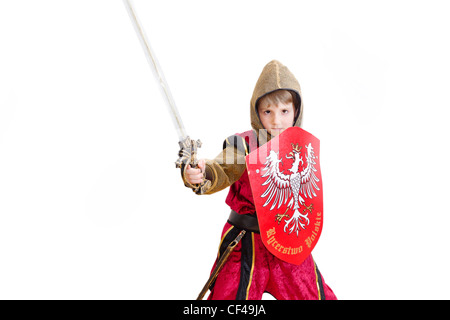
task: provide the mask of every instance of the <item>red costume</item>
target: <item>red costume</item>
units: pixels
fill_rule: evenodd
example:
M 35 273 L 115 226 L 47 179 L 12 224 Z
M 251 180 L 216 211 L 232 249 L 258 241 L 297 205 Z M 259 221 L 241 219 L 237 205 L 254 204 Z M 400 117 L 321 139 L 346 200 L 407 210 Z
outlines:
M 290 300 L 336 299 L 334 293 L 325 283 L 311 255 L 299 266 L 285 262 L 274 256 L 265 248 L 258 233 L 254 232 L 247 232 L 241 241 L 233 251 L 218 276 L 208 299 L 225 300 L 231 299 L 242 300 L 260 300 L 264 292 L 268 292 L 277 299 Z M 248 174 L 244 173 L 230 188 L 226 201 L 232 210 L 240 214 L 256 216 Z M 219 256 L 240 231 L 239 227 L 227 222 L 223 230 L 219 252 Z M 256 135 L 251 130 L 237 136 L 247 137 L 246 146 L 249 152 L 257 147 Z
M 268 292 L 277 299 L 295 300 L 300 299 L 336 299 L 335 295 L 325 282 L 310 254 L 301 265 L 290 264 L 276 257 L 267 250 L 261 240 L 257 224 L 256 213 L 252 192 L 246 168 L 244 157 L 259 146 L 272 138 L 262 125 L 258 115 L 258 101 L 265 95 L 278 90 L 286 90 L 291 93 L 296 112 L 293 125 L 300 127 L 301 123 L 303 108 L 299 84 L 293 75 L 287 68 L 277 61 L 273 61 L 266 65 L 256 85 L 251 101 L 251 122 L 253 130 L 232 136 L 225 140 L 222 153 L 214 159 L 206 161 L 205 178 L 211 181 L 209 189 L 201 192 L 208 194 L 230 187 L 226 202 L 230 207 L 232 212 L 223 230 L 219 251 L 218 258 L 222 255 L 229 244 L 234 240 L 241 230 L 247 231 L 242 239 L 235 248 L 220 271 L 217 278 L 211 287 L 211 293 L 207 299 L 234 299 L 238 300 L 247 299 L 261 299 L 264 292 Z

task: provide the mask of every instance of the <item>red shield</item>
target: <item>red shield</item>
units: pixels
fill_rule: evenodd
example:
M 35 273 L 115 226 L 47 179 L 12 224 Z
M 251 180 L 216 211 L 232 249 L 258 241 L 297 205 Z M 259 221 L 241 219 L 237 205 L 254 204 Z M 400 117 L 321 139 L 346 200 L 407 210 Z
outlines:
M 299 265 L 307 258 L 315 246 L 321 234 L 323 223 L 323 202 L 322 181 L 319 160 L 320 143 L 318 139 L 303 129 L 296 127 L 291 127 L 262 146 L 249 154 L 246 158 L 247 168 L 255 204 L 262 241 L 268 250 L 277 257 L 287 262 Z

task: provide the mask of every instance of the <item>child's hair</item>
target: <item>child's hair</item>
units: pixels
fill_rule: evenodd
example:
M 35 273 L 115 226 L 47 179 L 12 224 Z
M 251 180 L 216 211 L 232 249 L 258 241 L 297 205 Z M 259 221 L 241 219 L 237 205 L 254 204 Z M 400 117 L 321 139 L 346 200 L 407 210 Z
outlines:
M 284 104 L 293 103 L 294 108 L 295 112 L 295 118 L 294 123 L 297 118 L 299 113 L 299 102 L 296 93 L 289 90 L 284 89 L 280 89 L 271 92 L 263 96 L 257 101 L 256 106 L 257 112 L 261 105 L 266 105 L 282 103 Z
M 257 108 L 262 105 L 278 104 L 279 103 L 287 104 L 293 102 L 293 98 L 291 93 L 287 90 L 276 90 L 265 95 L 259 99 L 257 104 Z

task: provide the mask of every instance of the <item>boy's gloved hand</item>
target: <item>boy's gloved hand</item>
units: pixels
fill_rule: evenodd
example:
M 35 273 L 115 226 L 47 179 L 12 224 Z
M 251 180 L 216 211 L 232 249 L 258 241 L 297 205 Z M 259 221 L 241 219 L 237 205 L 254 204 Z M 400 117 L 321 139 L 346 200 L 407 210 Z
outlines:
M 196 168 L 192 168 L 189 164 L 187 167 L 185 171 L 185 178 L 191 185 L 200 184 L 204 181 L 205 177 L 205 172 L 206 160 L 202 159 L 198 161 L 198 167 Z

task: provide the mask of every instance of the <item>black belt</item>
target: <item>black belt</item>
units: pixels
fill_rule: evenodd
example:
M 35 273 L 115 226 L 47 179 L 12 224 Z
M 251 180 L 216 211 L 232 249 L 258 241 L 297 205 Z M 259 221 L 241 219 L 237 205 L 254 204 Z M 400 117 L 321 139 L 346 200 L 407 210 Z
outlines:
M 228 219 L 228 223 L 238 228 L 238 229 L 245 230 L 251 232 L 259 233 L 259 227 L 257 217 L 252 215 L 246 214 L 239 214 L 233 210 L 232 210 Z

